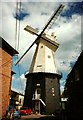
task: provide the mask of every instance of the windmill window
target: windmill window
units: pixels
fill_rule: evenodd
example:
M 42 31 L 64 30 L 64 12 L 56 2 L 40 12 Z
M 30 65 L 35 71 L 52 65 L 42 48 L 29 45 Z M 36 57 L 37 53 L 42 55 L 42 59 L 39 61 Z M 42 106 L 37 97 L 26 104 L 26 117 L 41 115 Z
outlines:
M 52 88 L 52 92 L 54 92 L 54 88 Z
M 19 102 L 21 103 L 21 98 Z
M 40 84 L 35 84 L 38 86 L 40 86 Z
M 37 67 L 42 67 L 42 65 L 37 65 Z
M 79 78 L 77 78 L 76 81 L 79 81 Z
M 48 58 L 51 58 L 50 54 L 49 56 L 48 54 Z
M 43 48 L 43 46 L 40 47 Z

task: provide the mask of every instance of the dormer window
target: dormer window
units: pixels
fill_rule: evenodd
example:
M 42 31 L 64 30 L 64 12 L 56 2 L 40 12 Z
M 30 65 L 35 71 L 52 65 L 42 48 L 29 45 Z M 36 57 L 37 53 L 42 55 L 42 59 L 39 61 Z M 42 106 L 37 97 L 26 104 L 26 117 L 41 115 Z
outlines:
M 51 58 L 50 54 L 49 56 L 48 54 L 48 58 Z

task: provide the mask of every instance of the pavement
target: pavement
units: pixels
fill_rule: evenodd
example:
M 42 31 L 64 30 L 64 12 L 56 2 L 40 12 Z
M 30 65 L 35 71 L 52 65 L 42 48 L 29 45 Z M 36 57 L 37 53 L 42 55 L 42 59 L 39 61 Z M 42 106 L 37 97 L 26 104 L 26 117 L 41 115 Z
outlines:
M 36 114 L 38 115 L 34 114 L 30 114 L 32 115 L 25 115 L 21 116 L 21 119 L 19 120 L 55 120 L 55 116 L 53 115 L 46 115 Z

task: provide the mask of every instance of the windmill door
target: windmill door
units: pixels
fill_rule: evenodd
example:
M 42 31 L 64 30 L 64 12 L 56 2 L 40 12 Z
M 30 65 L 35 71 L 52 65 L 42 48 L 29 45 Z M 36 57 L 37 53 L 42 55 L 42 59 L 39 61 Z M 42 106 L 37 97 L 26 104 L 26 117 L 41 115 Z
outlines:
M 42 89 L 38 88 L 35 90 L 35 94 L 32 96 L 34 96 L 33 99 L 33 108 L 35 113 L 40 113 L 40 100 L 41 90 Z

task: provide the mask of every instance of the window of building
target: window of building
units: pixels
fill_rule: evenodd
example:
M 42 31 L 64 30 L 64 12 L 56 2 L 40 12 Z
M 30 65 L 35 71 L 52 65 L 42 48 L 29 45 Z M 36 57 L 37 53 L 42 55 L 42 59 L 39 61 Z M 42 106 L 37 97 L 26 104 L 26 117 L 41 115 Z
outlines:
M 37 65 L 37 67 L 42 67 L 42 65 Z
M 43 48 L 43 46 L 40 47 Z
M 51 58 L 50 54 L 49 56 L 48 54 L 48 58 Z

